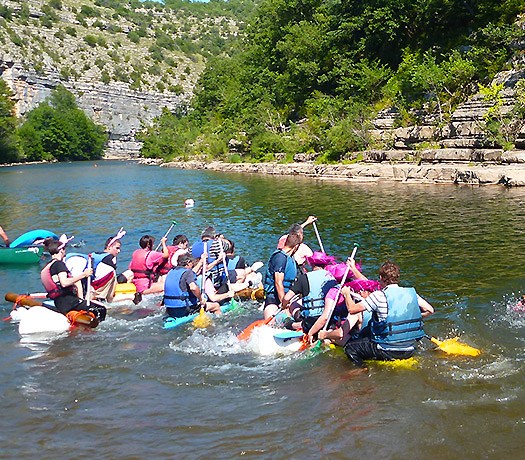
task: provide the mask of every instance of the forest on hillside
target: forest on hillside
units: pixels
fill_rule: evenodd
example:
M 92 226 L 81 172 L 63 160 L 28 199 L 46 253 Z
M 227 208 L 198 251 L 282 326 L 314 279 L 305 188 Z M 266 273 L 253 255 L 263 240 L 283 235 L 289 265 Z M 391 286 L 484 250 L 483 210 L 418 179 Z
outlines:
M 432 114 L 437 125 L 446 123 L 457 106 L 479 90 L 498 107 L 502 87 L 489 84 L 495 74 L 508 67 L 511 55 L 521 52 L 524 33 L 518 19 L 525 7 L 525 0 L 371 0 L 356 2 L 341 0 L 262 0 L 245 30 L 246 38 L 230 55 L 210 58 L 199 80 L 197 92 L 189 107 L 177 113 L 165 112 L 143 135 L 143 156 L 168 159 L 192 157 L 196 155 L 233 161 L 265 161 L 274 159 L 278 152 L 289 162 L 295 153 L 318 153 L 318 162 L 340 161 L 346 153 L 371 148 L 389 148 L 389 145 L 375 145 L 369 134 L 372 119 L 380 110 L 393 107 L 399 112 L 398 126 L 417 125 L 420 116 Z M 484 123 L 488 136 L 492 136 L 494 143 L 507 147 L 512 144 L 512 135 L 502 135 L 502 125 L 506 123 L 499 112 L 489 113 Z M 512 117 L 523 117 L 523 106 L 518 106 Z

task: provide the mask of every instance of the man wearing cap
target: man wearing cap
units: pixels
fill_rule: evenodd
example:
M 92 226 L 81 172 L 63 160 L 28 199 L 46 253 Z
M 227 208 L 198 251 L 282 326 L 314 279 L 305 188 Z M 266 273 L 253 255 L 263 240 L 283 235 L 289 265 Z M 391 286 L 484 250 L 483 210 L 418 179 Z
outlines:
M 335 258 L 322 252 L 314 252 L 311 256 L 306 258 L 306 262 L 312 266 L 312 271 L 306 273 L 300 273 L 297 279 L 292 285 L 284 297 L 282 303 L 283 309 L 288 308 L 291 316 L 290 320 L 285 323 L 285 327 L 296 329 L 302 328 L 305 333 L 310 329 L 317 319 L 324 312 L 325 297 L 330 289 L 334 287 L 337 283 L 335 279 L 325 268 L 328 264 L 334 264 Z M 290 303 L 292 298 L 299 294 L 302 298 L 302 304 L 297 302 Z

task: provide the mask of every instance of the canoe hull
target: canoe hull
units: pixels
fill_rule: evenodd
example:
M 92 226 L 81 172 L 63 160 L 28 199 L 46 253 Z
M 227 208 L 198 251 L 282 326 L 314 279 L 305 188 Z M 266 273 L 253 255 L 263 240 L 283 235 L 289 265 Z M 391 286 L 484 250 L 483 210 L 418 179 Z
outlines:
M 5 248 L 0 248 L 0 264 L 26 264 L 37 263 L 41 260 L 43 252 L 43 247 L 35 247 Z

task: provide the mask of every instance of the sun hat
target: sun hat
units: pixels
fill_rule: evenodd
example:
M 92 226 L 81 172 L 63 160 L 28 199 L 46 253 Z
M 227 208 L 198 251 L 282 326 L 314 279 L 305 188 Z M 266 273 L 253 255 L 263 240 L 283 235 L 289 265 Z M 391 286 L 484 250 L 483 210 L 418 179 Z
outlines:
M 324 268 L 331 273 L 338 282 L 342 281 L 344 275 L 348 267 L 346 263 L 340 263 L 338 264 L 328 265 L 328 266 Z M 354 277 L 354 276 L 350 270 L 347 276 L 347 279 Z M 360 265 L 356 263 L 356 267 L 360 272 Z

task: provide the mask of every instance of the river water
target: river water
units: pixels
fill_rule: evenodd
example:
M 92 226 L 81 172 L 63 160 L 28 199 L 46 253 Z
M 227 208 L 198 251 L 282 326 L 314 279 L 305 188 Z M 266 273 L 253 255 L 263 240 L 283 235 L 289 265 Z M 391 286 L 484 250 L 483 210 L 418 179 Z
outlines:
M 310 213 L 319 216 L 318 228 L 327 252 L 345 259 L 357 241 L 364 274 L 374 279 L 379 264 L 389 257 L 402 267 L 401 285 L 413 285 L 437 310 L 424 324 L 428 334 L 443 339 L 455 337 L 483 351 L 477 358 L 451 356 L 434 349 L 425 339 L 420 345 L 414 370 L 372 364 L 366 371 L 358 371 L 339 351 L 263 356 L 236 340 L 236 334 L 261 315 L 257 302 L 244 301 L 241 310 L 220 318 L 208 329 L 162 329 L 162 315 L 155 300 L 110 310 L 108 320 L 92 331 L 78 331 L 55 337 L 19 337 L 16 324 L 7 321 L 0 324 L 1 458 L 24 459 L 264 458 L 273 459 L 319 458 L 454 459 L 523 458 L 525 423 L 524 375 L 525 314 L 511 310 L 517 295 L 524 293 L 525 190 L 484 187 L 327 182 L 295 177 L 276 177 L 167 169 L 122 162 L 55 164 L 0 168 L 0 223 L 12 238 L 28 230 L 42 228 L 75 235 L 76 251 L 102 250 L 104 241 L 122 226 L 127 230 L 118 267 L 124 271 L 141 235 L 149 233 L 161 238 L 174 218 L 178 223 L 171 236 L 183 232 L 194 242 L 209 223 L 234 240 L 238 251 L 250 261 L 267 260 L 280 236 L 292 222 L 302 222 Z M 1 315 L 5 318 L 12 306 L 3 300 L 4 292 L 42 292 L 38 266 L 5 266 L 0 266 Z M 304 241 L 318 249 L 314 231 L 308 226 Z M 183 208 L 187 197 L 196 200 L 194 209 Z

